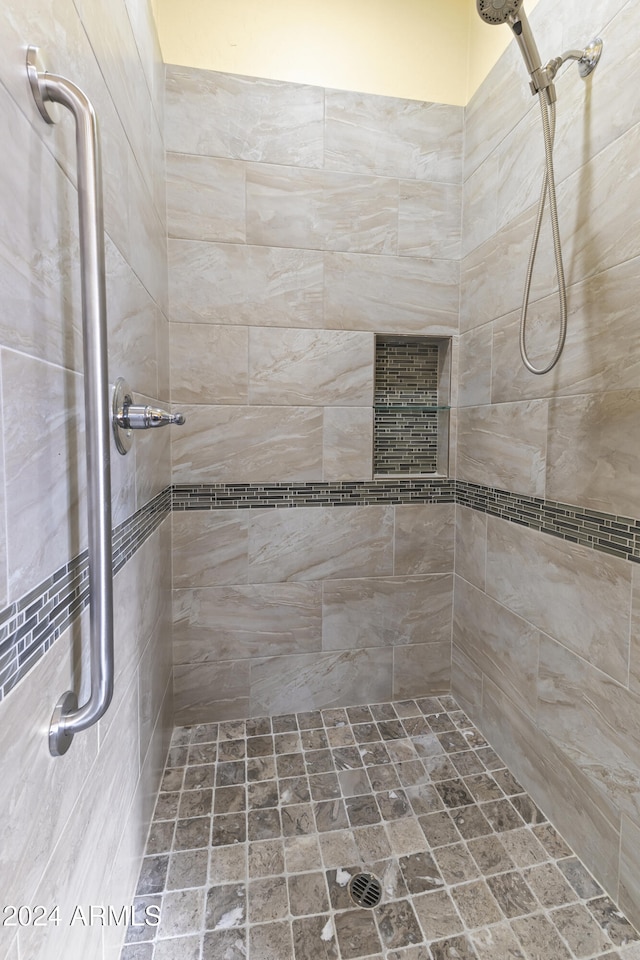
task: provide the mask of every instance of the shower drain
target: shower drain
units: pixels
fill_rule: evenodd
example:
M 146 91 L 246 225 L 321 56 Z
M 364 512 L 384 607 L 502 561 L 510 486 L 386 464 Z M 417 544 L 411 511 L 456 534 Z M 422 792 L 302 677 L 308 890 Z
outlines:
M 365 873 L 361 873 L 354 876 L 349 883 L 349 893 L 351 898 L 355 904 L 362 907 L 371 908 L 376 907 L 380 902 L 382 894 L 382 888 L 380 883 L 376 877 L 370 874 Z

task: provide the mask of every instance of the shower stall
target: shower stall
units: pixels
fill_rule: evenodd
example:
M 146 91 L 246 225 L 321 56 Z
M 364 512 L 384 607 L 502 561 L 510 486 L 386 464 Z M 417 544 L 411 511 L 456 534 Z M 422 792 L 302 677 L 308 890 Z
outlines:
M 633 85 L 638 0 L 608 0 L 592 10 L 540 0 L 523 35 L 521 2 L 491 5 L 517 36 L 466 106 L 385 96 L 163 63 L 147 4 L 124 0 L 105 14 L 93 0 L 61 0 L 52 11 L 36 1 L 0 13 L 0 117 L 6 133 L 0 187 L 0 498 L 0 736 L 4 774 L 0 788 L 1 960 L 352 960 L 635 960 L 640 954 L 639 780 L 640 338 L 635 316 L 640 248 L 635 222 L 640 105 Z M 110 708 L 59 757 L 48 751 L 50 714 L 63 689 L 89 698 L 89 581 L 75 132 L 71 116 L 47 127 L 34 105 L 23 64 L 27 43 L 46 49 L 51 71 L 76 82 L 96 108 L 102 142 L 108 375 L 121 421 L 165 408 L 180 429 L 140 431 L 126 457 L 111 438 L 114 686 Z M 569 66 L 558 76 L 553 162 L 566 299 L 565 348 L 541 377 L 558 344 L 558 247 L 540 206 L 553 182 L 522 55 L 533 78 L 543 68 L 531 51 L 554 55 L 598 35 L 604 42 L 602 62 L 590 77 Z M 526 351 L 534 372 L 519 362 L 519 329 L 526 283 Z M 526 262 L 538 233 L 535 269 Z M 411 443 L 433 452 L 412 458 Z

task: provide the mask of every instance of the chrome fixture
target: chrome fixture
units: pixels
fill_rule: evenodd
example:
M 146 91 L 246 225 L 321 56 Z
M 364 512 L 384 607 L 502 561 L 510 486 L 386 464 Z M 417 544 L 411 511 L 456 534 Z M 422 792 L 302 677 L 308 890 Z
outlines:
M 112 410 L 112 417 L 114 436 L 117 449 L 122 455 L 126 455 L 131 447 L 133 440 L 133 430 L 142 430 L 160 427 L 171 424 L 180 425 L 185 424 L 185 416 L 180 413 L 172 414 L 159 408 L 148 405 L 134 405 L 132 392 L 124 378 L 119 378 L 116 382 L 113 399 Z
M 556 120 L 556 93 L 554 80 L 561 66 L 569 60 L 577 61 L 581 77 L 586 78 L 598 64 L 602 51 L 602 40 L 596 37 L 582 50 L 570 50 L 551 60 L 543 66 L 526 14 L 522 6 L 523 0 L 476 0 L 478 13 L 485 22 L 496 25 L 508 23 L 517 42 L 529 73 L 531 93 L 539 96 L 545 152 L 545 169 L 525 281 L 521 315 L 519 343 L 523 363 L 530 372 L 537 375 L 546 374 L 556 366 L 565 345 L 567 322 L 567 298 L 558 218 L 553 156 Z M 560 327 L 558 341 L 553 357 L 546 366 L 539 368 L 534 366 L 529 359 L 526 346 L 526 325 L 533 271 L 548 193 L 560 311 Z
M 30 45 L 27 50 L 27 72 L 31 90 L 40 114 L 47 123 L 55 123 L 59 118 L 56 103 L 66 107 L 74 116 L 76 131 L 77 170 L 83 329 L 84 384 L 86 436 L 88 542 L 90 580 L 90 612 L 91 688 L 87 701 L 79 707 L 74 691 L 66 691 L 56 704 L 49 731 L 49 749 L 52 756 L 61 756 L 68 750 L 74 735 L 92 726 L 103 716 L 112 699 L 114 666 L 113 641 L 113 573 L 112 569 L 109 394 L 107 354 L 104 236 L 99 134 L 97 120 L 92 104 L 83 92 L 68 79 L 47 72 L 36 47 Z

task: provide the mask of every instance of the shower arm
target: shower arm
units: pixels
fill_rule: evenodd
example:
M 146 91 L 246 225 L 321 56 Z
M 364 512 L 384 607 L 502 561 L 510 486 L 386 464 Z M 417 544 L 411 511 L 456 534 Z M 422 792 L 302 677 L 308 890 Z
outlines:
M 546 78 L 548 83 L 552 85 L 558 72 L 564 64 L 570 61 L 577 61 L 580 75 L 584 79 L 594 70 L 600 58 L 602 50 L 602 39 L 594 38 L 584 49 L 572 49 L 564 52 L 559 57 L 553 58 L 542 68 L 542 72 Z M 534 89 L 532 84 L 532 92 L 536 94 L 538 89 Z M 553 94 L 550 99 L 555 100 Z
M 58 103 L 73 113 L 76 130 L 77 170 L 83 332 L 84 394 L 86 439 L 88 539 L 90 614 L 91 687 L 88 699 L 80 707 L 74 691 L 66 691 L 56 704 L 49 729 L 49 751 L 55 757 L 65 754 L 75 734 L 92 726 L 103 716 L 112 699 L 114 667 L 113 631 L 113 591 L 110 464 L 110 416 L 107 347 L 104 237 L 100 153 L 97 120 L 92 104 L 81 90 L 69 80 L 46 72 L 34 46 L 27 49 L 27 71 L 32 93 L 41 116 L 50 125 L 58 119 Z

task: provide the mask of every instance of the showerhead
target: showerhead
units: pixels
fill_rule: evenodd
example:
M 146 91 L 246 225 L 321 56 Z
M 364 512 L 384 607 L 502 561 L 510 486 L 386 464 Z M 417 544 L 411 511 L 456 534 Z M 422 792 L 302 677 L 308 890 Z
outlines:
M 497 25 L 506 23 L 512 15 L 514 16 L 522 5 L 523 0 L 477 0 L 477 9 L 480 16 L 484 21 L 490 24 Z
M 486 22 L 493 25 L 508 24 L 512 30 L 521 52 L 531 79 L 531 87 L 533 94 L 545 89 L 550 100 L 555 100 L 555 89 L 551 78 L 542 66 L 540 55 L 525 12 L 522 8 L 523 0 L 476 0 L 476 4 L 479 15 Z

